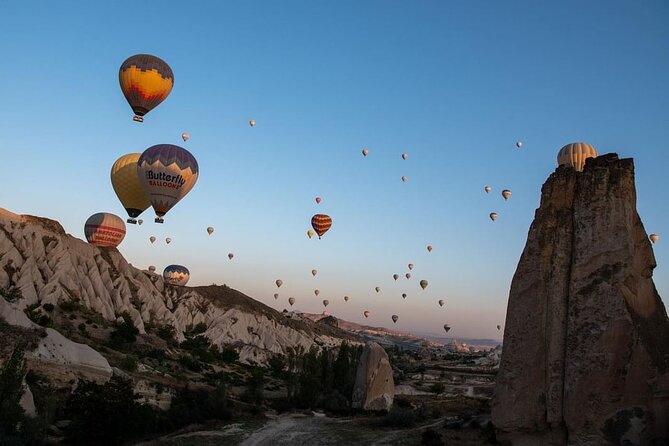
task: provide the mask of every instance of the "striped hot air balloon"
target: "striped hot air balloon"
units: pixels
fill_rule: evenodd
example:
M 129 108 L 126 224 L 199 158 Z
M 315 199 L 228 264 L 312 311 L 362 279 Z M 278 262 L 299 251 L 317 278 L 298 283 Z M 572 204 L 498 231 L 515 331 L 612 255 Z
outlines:
M 141 184 L 153 207 L 157 216 L 156 222 L 162 223 L 164 215 L 184 197 L 194 186 L 198 178 L 199 170 L 197 161 L 189 151 L 176 145 L 166 144 L 159 144 L 148 148 L 141 156 L 138 161 L 137 166 Z
M 311 221 L 311 225 L 318 235 L 319 239 L 329 230 L 332 225 L 332 220 L 330 216 L 323 214 L 317 214 L 312 217 Z
M 143 116 L 167 98 L 173 88 L 174 78 L 172 70 L 167 63 L 155 56 L 144 54 L 137 54 L 125 60 L 119 70 L 119 81 L 122 92 L 135 114 L 133 120 L 143 123 Z
M 120 157 L 113 165 L 111 169 L 111 183 L 116 194 L 130 217 L 126 222 L 134 224 L 137 223 L 136 217 L 137 217 L 150 206 L 150 202 L 141 184 L 137 168 L 137 163 L 141 155 L 140 153 L 130 153 Z
M 164 269 L 163 276 L 165 282 L 171 285 L 180 286 L 185 286 L 190 278 L 190 274 L 189 270 L 185 267 L 180 265 L 169 265 Z
M 85 236 L 88 242 L 97 246 L 104 247 L 116 247 L 121 243 L 125 236 L 126 232 L 125 224 L 121 218 L 111 213 L 96 213 L 88 218 L 85 223 L 84 230 Z
M 558 165 L 565 165 L 574 167 L 577 172 L 582 172 L 587 158 L 594 158 L 599 155 L 593 146 L 586 143 L 576 142 L 574 143 L 568 144 L 561 148 L 557 157 Z

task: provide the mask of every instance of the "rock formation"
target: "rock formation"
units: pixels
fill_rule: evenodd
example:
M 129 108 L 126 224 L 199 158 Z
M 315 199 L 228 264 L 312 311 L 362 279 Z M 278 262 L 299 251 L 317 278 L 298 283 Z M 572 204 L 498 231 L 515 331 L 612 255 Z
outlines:
M 184 339 L 183 332 L 201 322 L 207 325 L 206 335 L 217 345 L 232 345 L 240 354 L 240 361 L 248 363 L 263 363 L 276 354 L 283 354 L 288 347 L 337 346 L 344 340 L 356 342 L 357 337 L 331 326 L 286 318 L 276 311 L 226 286 L 176 287 L 165 284 L 161 275 L 133 268 L 116 249 L 97 247 L 66 234 L 59 223 L 44 218 L 16 215 L 0 208 L 0 288 L 21 290 L 23 298 L 10 305 L 0 299 L 5 306 L 9 305 L 14 312 L 23 315 L 23 308 L 36 303 L 57 305 L 61 302 L 74 301 L 102 315 L 106 320 L 115 321 L 122 313 L 127 312 L 141 333 L 145 333 L 145 323 L 173 325 L 179 342 Z M 46 357 L 52 355 L 52 351 L 45 352 Z
M 569 167 L 559 167 L 543 186 L 540 207 L 530 228 L 527 242 L 512 282 L 507 312 L 503 349 L 492 412 L 499 439 L 505 444 L 524 445 L 669 445 L 669 323 L 664 306 L 653 284 L 652 274 L 656 264 L 651 246 L 637 212 L 633 161 L 610 154 L 587 160 L 582 174 Z
M 393 377 L 393 372 L 386 351 L 377 343 L 372 342 L 365 344 L 356 373 L 356 378 L 352 400 L 352 404 L 353 408 L 360 408 L 364 410 L 372 410 L 377 411 L 388 410 L 392 407 L 395 391 Z

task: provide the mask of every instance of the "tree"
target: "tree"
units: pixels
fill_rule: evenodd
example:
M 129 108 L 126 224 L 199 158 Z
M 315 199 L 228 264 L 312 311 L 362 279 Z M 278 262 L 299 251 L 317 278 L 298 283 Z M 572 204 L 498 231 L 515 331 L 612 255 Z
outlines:
M 117 322 L 116 326 L 110 335 L 110 339 L 113 346 L 118 347 L 123 347 L 127 344 L 136 342 L 136 338 L 140 331 L 135 327 L 130 315 L 126 312 L 122 313 L 123 322 Z
M 10 358 L 0 369 L 0 440 L 4 437 L 11 437 L 16 434 L 19 423 L 25 419 L 24 411 L 19 403 L 23 393 L 23 379 L 26 373 L 26 369 L 24 355 L 24 346 L 20 345 L 14 349 Z

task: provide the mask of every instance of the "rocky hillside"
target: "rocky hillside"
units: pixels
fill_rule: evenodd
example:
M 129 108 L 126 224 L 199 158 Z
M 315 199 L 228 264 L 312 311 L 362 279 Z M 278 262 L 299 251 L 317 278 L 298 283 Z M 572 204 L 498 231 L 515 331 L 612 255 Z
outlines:
M 669 444 L 669 320 L 652 278 L 656 264 L 651 245 L 637 211 L 633 161 L 610 154 L 587 160 L 582 174 L 569 167 L 559 167 L 543 185 L 540 207 L 530 228 L 527 241 L 511 285 L 507 314 L 503 350 L 492 412 L 499 439 L 510 444 L 580 445 Z
M 141 334 L 145 332 L 147 326 L 171 325 L 176 329 L 175 337 L 180 341 L 184 339 L 183 333 L 199 323 L 204 323 L 208 327 L 205 333 L 217 346 L 232 345 L 240 354 L 240 361 L 248 363 L 263 363 L 274 354 L 285 353 L 287 348 L 301 345 L 307 349 L 313 345 L 339 346 L 343 339 L 358 341 L 357 336 L 333 327 L 304 320 L 291 319 L 239 292 L 224 286 L 188 287 L 176 287 L 165 284 L 161 275 L 137 269 L 131 266 L 116 249 L 96 247 L 65 233 L 61 225 L 53 220 L 25 215 L 17 215 L 0 208 L 0 287 L 7 293 L 20 291 L 23 297 L 10 304 L 3 302 L 2 315 L 11 323 L 16 323 L 17 318 L 8 318 L 7 314 L 14 314 L 36 304 L 60 305 L 64 302 L 74 302 L 110 321 L 114 321 L 126 311 Z

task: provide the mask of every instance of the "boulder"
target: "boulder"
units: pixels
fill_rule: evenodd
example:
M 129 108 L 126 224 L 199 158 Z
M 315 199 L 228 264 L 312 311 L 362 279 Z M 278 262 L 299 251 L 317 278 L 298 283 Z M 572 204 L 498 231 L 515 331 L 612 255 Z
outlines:
M 492 409 L 498 439 L 504 444 L 525 445 L 651 445 L 669 443 L 669 319 L 651 278 L 656 264 L 651 245 L 637 211 L 633 161 L 610 154 L 587 160 L 582 174 L 569 167 L 558 167 L 542 187 L 541 203 L 529 231 L 528 238 L 511 285 L 500 366 Z
M 395 391 L 393 376 L 393 372 L 386 352 L 378 343 L 372 342 L 366 344 L 363 350 L 356 373 L 356 378 L 352 400 L 352 407 L 366 410 L 379 411 L 388 410 L 392 407 Z

